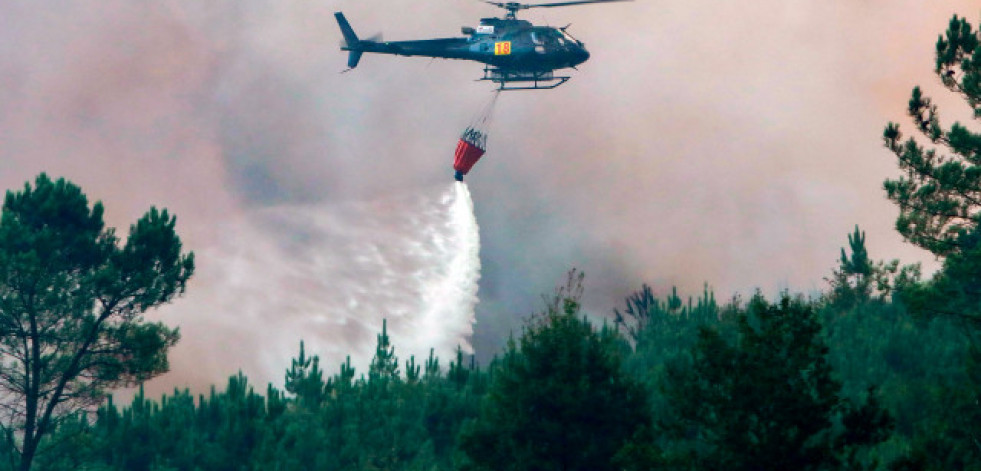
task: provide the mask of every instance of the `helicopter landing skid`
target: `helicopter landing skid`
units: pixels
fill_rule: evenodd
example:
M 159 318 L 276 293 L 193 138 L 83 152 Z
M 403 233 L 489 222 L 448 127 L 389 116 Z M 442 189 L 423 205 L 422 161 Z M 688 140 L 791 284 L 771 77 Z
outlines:
M 572 77 L 566 76 L 555 76 L 552 71 L 538 72 L 512 71 L 508 71 L 490 67 L 485 67 L 484 72 L 484 76 L 477 80 L 488 80 L 493 82 L 499 84 L 499 90 L 524 90 L 553 89 L 563 84 Z M 514 84 L 526 84 L 530 82 L 532 84 L 518 86 Z

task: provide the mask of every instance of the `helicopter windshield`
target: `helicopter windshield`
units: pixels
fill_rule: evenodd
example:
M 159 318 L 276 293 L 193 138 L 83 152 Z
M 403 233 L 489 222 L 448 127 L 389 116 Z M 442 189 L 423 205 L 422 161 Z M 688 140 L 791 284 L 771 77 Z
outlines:
M 570 43 L 575 44 L 579 44 L 579 41 L 577 40 L 566 32 L 564 31 L 560 31 L 560 33 L 564 39 Z
M 539 45 L 565 45 L 567 40 L 572 41 L 568 38 L 560 31 L 553 28 L 541 28 L 531 32 L 531 38 L 534 44 Z

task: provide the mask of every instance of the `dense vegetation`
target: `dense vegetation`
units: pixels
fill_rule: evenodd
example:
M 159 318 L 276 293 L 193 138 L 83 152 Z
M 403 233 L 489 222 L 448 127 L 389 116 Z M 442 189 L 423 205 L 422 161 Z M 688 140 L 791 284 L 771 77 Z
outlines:
M 432 355 L 417 365 L 415 357 L 401 364 L 385 328 L 378 336 L 376 354 L 367 372 L 357 373 L 347 361 L 330 374 L 299 344 L 299 353 L 285 373 L 284 391 L 269 385 L 259 394 L 242 373 L 230 377 L 225 388 L 195 397 L 185 390 L 153 400 L 140 393 L 130 405 L 120 407 L 109 400 L 96 409 L 65 411 L 46 434 L 8 428 L 0 444 L 0 468 L 31 468 L 22 458 L 25 440 L 38 439 L 32 468 L 44 470 L 650 470 L 981 470 L 981 222 L 981 137 L 957 122 L 944 129 L 935 106 L 916 87 L 908 110 L 928 147 L 911 138 L 902 142 L 898 124 L 889 123 L 884 134 L 885 146 L 897 156 L 903 176 L 884 182 L 887 195 L 901 210 L 895 227 L 905 238 L 944 259 L 941 271 L 922 281 L 918 267 L 872 260 L 858 226 L 848 237 L 837 267 L 831 268 L 826 293 L 812 300 L 786 293 L 773 301 L 757 295 L 720 304 L 707 288 L 699 297 L 682 299 L 675 290 L 661 299 L 646 284 L 598 326 L 581 310 L 582 276 L 577 272 L 485 369 L 460 352 L 444 366 Z M 945 86 L 962 97 L 981 118 L 981 49 L 976 31 L 956 15 L 937 44 L 936 72 Z M 107 378 L 96 374 L 90 380 L 118 381 L 162 371 L 160 353 L 169 342 L 150 342 L 153 364 L 139 350 L 118 352 L 105 358 L 117 366 Z M 182 260 L 168 215 L 147 217 L 167 241 L 172 281 L 136 307 L 167 301 L 193 268 L 189 257 Z M 97 265 L 87 256 L 81 268 L 138 269 L 122 252 Z M 2 260 L 7 283 L 21 272 L 30 272 L 30 256 Z M 101 216 L 101 206 L 89 214 L 83 197 L 73 189 L 68 196 L 85 217 Z M 114 278 L 101 275 L 68 288 L 101 286 Z M 18 206 L 13 199 L 4 207 L 4 230 L 20 228 L 6 219 Z M 0 307 L 16 314 L 10 293 L 4 293 Z M 101 234 L 102 227 L 77 220 L 91 234 Z M 91 312 L 82 310 L 80 326 L 90 326 Z M 16 347 L 7 321 L 3 339 Z M 46 212 L 25 210 L 23 221 Z M 12 254 L 18 239 L 5 235 Z M 0 378 L 13 377 L 6 363 Z
M 582 315 L 573 290 L 532 318 L 522 335 L 510 342 L 504 353 L 484 369 L 460 353 L 444 367 L 438 358 L 398 363 L 394 347 L 383 330 L 370 371 L 359 373 L 344 362 L 329 376 L 302 347 L 287 372 L 285 392 L 269 386 L 258 394 L 241 373 L 230 377 L 224 388 L 196 397 L 182 390 L 153 401 L 140 393 L 128 407 L 107 402 L 94 414 L 63 423 L 50 440 L 60 451 L 39 457 L 35 469 L 150 470 L 267 470 L 634 469 L 875 469 L 979 469 L 977 382 L 972 380 L 971 340 L 958 320 L 914 316 L 898 303 L 874 297 L 841 308 L 832 295 L 811 301 L 787 296 L 770 303 L 759 296 L 718 306 L 710 293 L 684 301 L 673 294 L 659 300 L 646 287 L 631 297 L 620 325 L 593 326 Z M 635 340 L 621 333 L 632 324 Z

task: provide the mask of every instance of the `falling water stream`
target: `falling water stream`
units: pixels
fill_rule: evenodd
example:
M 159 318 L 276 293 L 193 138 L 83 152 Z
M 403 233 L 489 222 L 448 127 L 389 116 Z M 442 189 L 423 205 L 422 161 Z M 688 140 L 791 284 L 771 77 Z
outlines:
M 217 246 L 196 250 L 198 272 L 187 296 L 195 302 L 177 301 L 159 320 L 180 326 L 182 339 L 171 355 L 171 372 L 155 380 L 152 390 L 164 391 L 187 385 L 195 389 L 218 383 L 240 369 L 256 384 L 280 384 L 302 338 L 309 353 L 319 354 L 325 372 L 332 375 L 348 354 L 360 375 L 371 361 L 384 318 L 401 363 L 414 355 L 418 364 L 433 350 L 445 366 L 458 346 L 469 352 L 480 273 L 479 232 L 469 189 L 462 181 L 398 195 L 332 205 L 278 206 L 254 211 L 241 220 L 220 224 L 226 237 Z

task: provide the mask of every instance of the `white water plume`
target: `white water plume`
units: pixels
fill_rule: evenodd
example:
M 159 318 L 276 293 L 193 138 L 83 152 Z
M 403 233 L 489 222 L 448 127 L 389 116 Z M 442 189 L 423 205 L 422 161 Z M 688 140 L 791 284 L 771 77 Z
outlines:
M 325 371 L 331 375 L 348 354 L 360 374 L 365 372 L 376 347 L 376 335 L 381 332 L 383 319 L 387 319 L 388 331 L 404 370 L 404 361 L 414 354 L 419 365 L 433 348 L 445 368 L 458 346 L 469 352 L 480 271 L 478 227 L 469 190 L 461 181 L 449 187 L 442 186 L 396 197 L 327 206 L 291 206 L 267 208 L 249 214 L 244 220 L 228 224 L 226 243 L 197 252 L 198 283 L 189 287 L 188 296 L 196 302 L 177 301 L 163 320 L 169 324 L 179 322 L 183 338 L 171 356 L 172 372 L 155 381 L 159 391 L 186 384 L 195 388 L 220 381 L 241 368 L 255 383 L 272 382 L 279 385 L 302 338 L 309 353 L 319 354 Z M 199 286 L 207 286 L 207 292 L 194 291 Z M 194 313 L 181 306 L 195 305 Z

